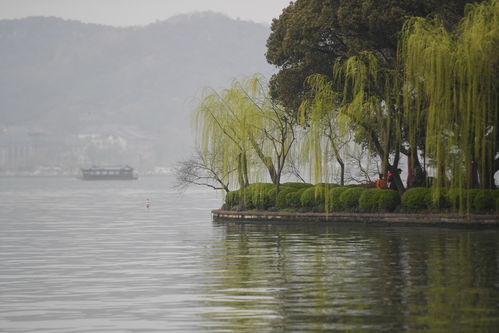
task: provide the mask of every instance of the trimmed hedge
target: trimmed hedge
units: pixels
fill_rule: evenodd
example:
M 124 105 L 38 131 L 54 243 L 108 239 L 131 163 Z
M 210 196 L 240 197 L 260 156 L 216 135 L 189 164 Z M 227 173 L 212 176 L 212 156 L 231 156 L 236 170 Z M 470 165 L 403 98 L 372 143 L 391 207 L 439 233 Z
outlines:
M 465 191 L 451 190 L 449 191 L 447 197 L 453 208 L 458 209 L 463 205 L 470 208 L 470 210 L 474 210 L 481 211 L 485 212 L 494 209 L 495 199 L 499 197 L 498 190 L 490 190 L 470 189 Z M 475 200 L 478 195 L 478 201 Z
M 431 189 L 427 188 L 419 188 L 415 187 L 417 188 L 413 188 L 406 190 L 402 196 L 402 202 L 403 206 L 410 210 L 416 211 L 417 210 L 426 210 L 430 208 L 432 204 L 431 195 Z
M 245 207 L 249 209 L 265 210 L 271 206 L 270 199 L 268 195 L 268 191 L 275 188 L 274 184 L 264 183 L 255 183 L 250 185 L 245 189 L 244 193 Z
M 436 191 L 430 189 L 428 197 L 427 202 L 431 208 L 437 209 L 446 208 L 451 208 L 452 206 L 452 201 L 450 197 L 448 189 L 440 188 Z
M 309 183 L 293 182 L 289 182 L 281 184 L 281 187 L 288 187 L 297 189 L 313 187 L 314 185 Z
M 339 185 L 338 184 L 330 183 L 319 183 L 314 186 L 316 187 L 325 188 L 329 190 L 333 188 L 339 187 Z
M 275 207 L 276 205 L 276 195 L 275 193 L 276 189 L 274 185 L 273 187 L 268 189 L 266 192 L 266 198 L 268 205 L 269 209 L 271 207 Z
M 497 190 L 493 190 L 493 192 L 492 192 L 495 199 L 496 205 L 495 204 L 496 212 L 498 212 L 499 214 L 499 189 L 495 189 Z
M 336 212 L 341 211 L 344 209 L 341 201 L 341 194 L 347 190 L 349 189 L 346 187 L 335 187 L 330 190 L 329 193 L 327 205 L 327 208 L 329 212 Z
M 385 190 L 377 189 L 368 189 L 364 191 L 363 191 L 359 199 L 359 207 L 361 211 L 366 212 L 374 212 L 378 210 L 380 193 Z
M 496 200 L 494 194 L 492 190 L 479 190 L 475 195 L 473 201 L 473 207 L 475 210 L 484 212 L 491 211 L 495 209 Z
M 393 190 L 369 189 L 365 189 L 362 193 L 359 199 L 359 207 L 361 211 L 368 212 L 391 212 L 395 210 L 400 204 L 401 198 L 398 192 Z
M 401 198 L 399 193 L 395 190 L 380 190 L 380 192 L 378 195 L 378 210 L 384 212 L 392 212 L 399 206 L 401 202 Z
M 287 194 L 286 197 L 286 208 L 300 208 L 301 206 L 301 197 L 303 193 L 307 190 L 309 190 L 306 188 L 303 188 L 296 190 Z
M 359 200 L 362 193 L 366 189 L 357 187 L 351 187 L 353 188 L 349 188 L 341 194 L 340 198 L 342 206 L 345 210 L 352 211 L 356 211 L 359 207 Z
M 277 207 L 282 208 L 287 208 L 287 203 L 286 198 L 287 194 L 298 191 L 294 188 L 287 187 L 281 189 L 277 197 L 276 204 Z
M 239 190 L 235 190 L 237 191 L 232 191 L 226 194 L 225 201 L 226 205 L 230 207 L 231 208 L 235 206 L 239 205 L 241 191 Z
M 301 200 L 301 206 L 305 208 L 312 209 L 321 206 L 325 206 L 327 187 L 323 186 L 313 186 L 315 187 L 308 188 L 302 193 Z
M 238 190 L 227 193 L 222 209 L 236 210 L 241 209 L 274 210 L 285 209 L 295 209 L 299 211 L 330 212 L 350 211 L 375 212 L 392 212 L 400 206 L 407 211 L 418 212 L 445 208 L 458 209 L 460 204 L 470 204 L 470 210 L 477 213 L 490 213 L 495 211 L 499 212 L 499 190 L 485 190 L 473 189 L 460 192 L 442 189 L 436 192 L 429 188 L 410 188 L 401 197 L 397 191 L 366 188 L 355 186 L 345 186 L 341 187 L 334 184 L 321 183 L 314 186 L 303 183 L 285 183 L 281 185 L 279 195 L 275 195 L 276 186 L 269 183 L 255 183 L 248 186 L 244 191 Z M 240 207 L 240 203 L 243 198 L 244 207 Z
M 315 187 L 311 187 L 309 188 L 308 188 L 303 192 L 301 197 L 300 199 L 302 207 L 309 208 L 313 208 L 315 205 L 316 188 Z
M 474 202 L 476 195 L 482 190 L 476 189 L 469 189 L 471 190 L 464 191 L 464 204 L 468 206 L 469 207 L 474 208 Z

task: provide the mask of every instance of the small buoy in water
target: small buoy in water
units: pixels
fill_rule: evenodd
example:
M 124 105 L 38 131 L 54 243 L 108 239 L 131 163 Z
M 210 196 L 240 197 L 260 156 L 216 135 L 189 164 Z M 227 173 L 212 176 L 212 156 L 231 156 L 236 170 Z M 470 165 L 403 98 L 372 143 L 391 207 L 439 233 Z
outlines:
M 149 208 L 150 206 L 150 200 L 148 199 L 146 199 L 145 204 L 146 208 Z

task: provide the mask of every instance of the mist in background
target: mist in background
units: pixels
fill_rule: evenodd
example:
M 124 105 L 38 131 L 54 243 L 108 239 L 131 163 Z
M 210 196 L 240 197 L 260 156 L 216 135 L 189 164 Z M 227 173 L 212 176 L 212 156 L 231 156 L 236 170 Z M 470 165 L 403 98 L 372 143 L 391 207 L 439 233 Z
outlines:
M 80 167 L 95 165 L 132 165 L 140 174 L 165 172 L 179 160 L 190 155 L 193 150 L 195 136 L 191 122 L 192 110 L 196 107 L 204 87 L 220 88 L 229 86 L 233 78 L 259 73 L 269 77 L 274 70 L 265 60 L 265 43 L 270 32 L 269 25 L 239 20 L 211 12 L 176 16 L 144 26 L 122 28 L 91 24 L 51 17 L 34 17 L 0 21 L 0 125 L 0 175 L 29 174 L 75 174 Z
M 113 0 L 0 0 L 0 19 L 24 18 L 30 16 L 52 16 L 81 21 L 85 23 L 94 23 L 121 27 L 126 26 L 146 25 L 158 21 L 162 21 L 174 16 L 187 13 L 209 11 L 222 13 L 232 18 L 269 24 L 273 18 L 278 17 L 283 8 L 287 7 L 291 0 L 254 0 L 250 1 L 242 0 Z

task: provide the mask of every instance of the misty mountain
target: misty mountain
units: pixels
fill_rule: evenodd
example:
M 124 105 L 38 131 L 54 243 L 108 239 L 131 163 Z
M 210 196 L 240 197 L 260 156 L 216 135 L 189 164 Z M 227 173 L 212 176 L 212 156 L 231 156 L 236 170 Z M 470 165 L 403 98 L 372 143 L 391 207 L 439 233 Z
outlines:
M 265 62 L 265 44 L 270 30 L 267 26 L 246 21 L 234 20 L 220 14 L 203 13 L 190 15 L 183 15 L 142 27 L 118 28 L 53 18 L 35 17 L 25 19 L 0 21 L 0 171 L 15 168 L 28 169 L 41 166 L 58 166 L 64 168 L 76 168 L 81 164 L 135 163 L 144 169 L 159 165 L 170 165 L 190 151 L 194 137 L 190 124 L 191 113 L 202 93 L 203 87 L 228 87 L 232 79 L 257 72 L 269 76 L 273 68 Z M 12 153 L 13 146 L 25 145 L 30 142 L 27 152 Z

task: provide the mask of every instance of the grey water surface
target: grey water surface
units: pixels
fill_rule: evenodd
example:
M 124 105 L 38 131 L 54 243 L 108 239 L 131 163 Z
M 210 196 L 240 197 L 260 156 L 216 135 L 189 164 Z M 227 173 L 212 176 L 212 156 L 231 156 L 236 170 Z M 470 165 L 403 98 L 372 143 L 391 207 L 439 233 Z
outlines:
M 179 194 L 171 189 L 172 179 L 167 177 L 144 177 L 136 181 L 108 181 L 86 182 L 71 178 L 0 178 L 0 332 L 341 332 L 404 331 L 445 332 L 499 332 L 499 230 L 487 230 L 352 225 L 300 224 L 218 224 L 211 221 L 210 210 L 221 206 L 221 198 L 216 192 L 195 189 Z M 151 201 L 150 209 L 145 207 L 146 198 Z

